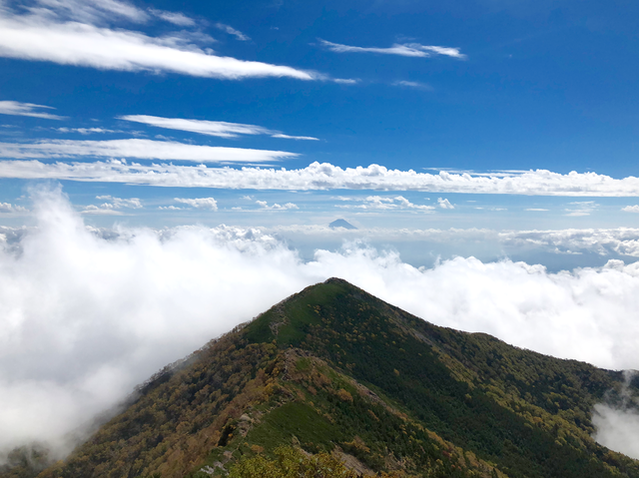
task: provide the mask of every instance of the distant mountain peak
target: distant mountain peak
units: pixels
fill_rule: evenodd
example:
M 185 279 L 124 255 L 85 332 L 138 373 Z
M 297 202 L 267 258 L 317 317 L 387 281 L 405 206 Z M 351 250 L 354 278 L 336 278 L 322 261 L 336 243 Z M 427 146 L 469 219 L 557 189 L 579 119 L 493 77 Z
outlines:
M 329 224 L 329 227 L 333 229 L 339 228 L 343 228 L 351 230 L 356 230 L 357 228 L 345 220 L 343 219 L 337 219 Z

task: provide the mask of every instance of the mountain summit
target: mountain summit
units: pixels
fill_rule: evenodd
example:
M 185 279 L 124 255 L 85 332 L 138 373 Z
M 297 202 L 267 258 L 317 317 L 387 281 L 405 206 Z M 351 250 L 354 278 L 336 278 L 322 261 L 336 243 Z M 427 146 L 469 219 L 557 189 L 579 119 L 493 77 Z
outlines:
M 356 227 L 345 220 L 343 219 L 337 219 L 329 224 L 329 227 L 333 229 L 339 228 L 343 228 L 351 230 L 354 230 L 358 228 Z
M 467 333 L 436 326 L 384 302 L 341 279 L 330 279 L 291 296 L 251 321 L 203 347 L 179 364 L 165 369 L 144 384 L 122 413 L 110 420 L 64 462 L 59 462 L 37 474 L 25 464 L 5 471 L 2 477 L 36 476 L 40 478 L 137 477 L 174 478 L 285 476 L 325 476 L 348 476 L 495 477 L 639 477 L 639 462 L 597 444 L 591 419 L 594 404 L 621 394 L 623 375 L 571 360 L 562 360 L 510 346 L 488 335 Z

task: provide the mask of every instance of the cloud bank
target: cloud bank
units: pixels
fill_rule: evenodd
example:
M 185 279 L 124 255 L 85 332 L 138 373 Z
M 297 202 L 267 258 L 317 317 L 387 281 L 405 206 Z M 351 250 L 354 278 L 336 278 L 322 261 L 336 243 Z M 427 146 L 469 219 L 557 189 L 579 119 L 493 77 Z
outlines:
M 290 67 L 214 55 L 210 51 L 197 44 L 194 40 L 213 41 L 210 37 L 197 32 L 175 32 L 159 37 L 151 37 L 141 32 L 109 27 L 103 25 L 124 19 L 136 23 L 146 23 L 150 17 L 148 13 L 129 4 L 112 0 L 98 3 L 67 0 L 53 2 L 42 0 L 26 14 L 18 14 L 3 3 L 0 6 L 0 57 L 34 61 L 46 61 L 64 65 L 89 67 L 104 70 L 166 72 L 195 76 L 232 80 L 265 77 L 286 77 L 304 80 L 313 80 L 317 75 Z M 156 11 L 155 16 L 180 26 L 187 26 L 190 19 L 179 13 Z
M 432 268 L 418 269 L 402 261 L 396 253 L 378 251 L 353 242 L 336 251 L 317 250 L 312 261 L 305 262 L 282 242 L 255 229 L 184 227 L 160 231 L 121 228 L 104 232 L 89 230 L 59 191 L 39 191 L 33 208 L 38 227 L 16 235 L 11 244 L 0 240 L 0 430 L 0 451 L 36 438 L 60 444 L 60 437 L 118 401 L 155 371 L 201 346 L 207 339 L 219 335 L 307 285 L 337 275 L 386 300 L 432 322 L 469 331 L 485 331 L 513 344 L 557 356 L 584 360 L 606 368 L 639 368 L 635 345 L 639 342 L 639 265 L 624 265 L 619 260 L 599 269 L 588 268 L 553 274 L 538 266 L 508 261 L 485 263 L 471 257 L 445 261 Z
M 620 179 L 592 172 L 563 174 L 545 170 L 488 174 L 453 173 L 442 171 L 436 174 L 397 170 L 374 164 L 365 167 L 343 168 L 327 163 L 314 162 L 305 168 L 297 169 L 245 167 L 240 169 L 164 164 L 145 165 L 124 163 L 119 161 L 95 162 L 50 163 L 14 160 L 0 162 L 0 178 L 69 180 L 91 182 L 108 182 L 170 187 L 202 187 L 228 189 L 307 190 L 351 189 L 356 190 L 413 191 L 451 193 L 539 195 L 547 196 L 634 197 L 639 196 L 639 178 L 632 176 Z M 183 159 L 195 161 L 248 161 L 253 162 L 295 157 L 296 153 L 199 146 L 168 142 L 131 139 L 111 141 L 52 141 L 27 145 L 10 143 L 0 143 L 0 157 L 69 157 L 90 154 L 101 156 L 158 159 Z

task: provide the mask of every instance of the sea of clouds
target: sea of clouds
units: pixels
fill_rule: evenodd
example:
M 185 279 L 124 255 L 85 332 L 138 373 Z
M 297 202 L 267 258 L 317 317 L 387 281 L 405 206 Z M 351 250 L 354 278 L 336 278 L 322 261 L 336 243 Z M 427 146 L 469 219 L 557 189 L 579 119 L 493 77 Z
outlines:
M 303 260 L 283 242 L 256 229 L 183 227 L 160 231 L 120 227 L 107 233 L 90 229 L 59 190 L 43 190 L 34 194 L 34 227 L 0 236 L 0 456 L 15 446 L 39 439 L 56 445 L 60 454 L 67 452 L 62 437 L 80 427 L 98 413 L 116 405 L 151 374 L 306 286 L 337 275 L 377 296 L 431 322 L 463 330 L 488 332 L 512 344 L 559 357 L 579 359 L 609 369 L 639 369 L 636 346 L 639 341 L 639 265 L 610 261 L 606 266 L 550 273 L 543 266 L 509 261 L 486 263 L 472 257 L 458 257 L 427 268 L 417 268 L 403 261 L 398 253 L 378 250 L 356 242 L 347 243 L 338 250 L 317 250 L 311 260 Z M 629 427 L 639 419 L 629 411 L 606 406 L 597 412 L 598 441 L 614 448 L 621 433 L 636 435 Z M 639 459 L 639 444 L 620 450 Z

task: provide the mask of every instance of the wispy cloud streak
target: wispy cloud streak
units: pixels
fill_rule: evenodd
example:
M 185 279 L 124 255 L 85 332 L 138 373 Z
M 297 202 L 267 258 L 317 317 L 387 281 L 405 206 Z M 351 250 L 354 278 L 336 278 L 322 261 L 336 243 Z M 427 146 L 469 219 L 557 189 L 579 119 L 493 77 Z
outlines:
M 100 141 L 86 140 L 53 140 L 27 144 L 17 143 L 0 143 L 0 157 L 9 158 L 60 158 L 99 157 L 162 160 L 179 160 L 205 163 L 210 162 L 259 162 L 276 161 L 280 159 L 296 157 L 297 154 L 288 152 L 185 144 L 171 141 L 158 141 L 143 139 L 125 139 Z M 107 164 L 106 168 L 123 171 L 130 167 L 120 163 L 120 169 L 114 164 Z M 92 168 L 91 164 L 83 163 L 85 167 Z M 75 167 L 82 167 L 80 163 L 76 163 Z M 93 163 L 99 167 L 100 163 Z
M 216 22 L 215 27 L 237 38 L 238 40 L 243 41 L 249 41 L 250 39 L 251 38 L 241 32 L 228 25 L 221 23 L 217 23 Z
M 441 55 L 448 56 L 460 59 L 467 59 L 466 55 L 461 53 L 458 48 L 422 45 L 417 43 L 394 44 L 390 47 L 385 48 L 375 47 L 365 47 L 353 46 L 335 43 L 320 39 L 321 44 L 330 51 L 338 53 L 370 53 L 385 54 L 412 57 L 430 57 L 436 55 Z
M 55 109 L 51 107 L 29 103 L 23 103 L 15 101 L 0 101 L 0 114 L 8 115 L 25 116 L 55 120 L 61 120 L 65 119 L 64 117 L 41 111 L 43 109 Z
M 220 121 L 213 121 L 177 118 L 168 118 L 145 115 L 126 115 L 118 117 L 118 119 L 145 124 L 157 127 L 196 133 L 226 138 L 234 138 L 240 135 L 269 135 L 275 138 L 312 140 L 318 140 L 318 138 L 303 136 L 291 136 L 259 126 L 255 125 L 232 123 Z
M 168 72 L 203 77 L 234 80 L 259 77 L 288 77 L 303 80 L 313 80 L 317 75 L 289 67 L 214 55 L 193 42 L 194 38 L 212 39 L 200 34 L 177 32 L 161 37 L 151 37 L 142 32 L 104 27 L 108 16 L 113 17 L 117 13 L 132 21 L 143 22 L 148 21 L 148 14 L 127 4 L 113 1 L 99 3 L 103 5 L 110 5 L 106 12 L 92 8 L 76 7 L 74 1 L 49 2 L 48 8 L 33 8 L 31 13 L 18 15 L 6 7 L 0 7 L 0 57 L 37 61 L 47 61 L 65 65 L 90 67 L 106 70 Z M 173 23 L 186 23 L 186 17 L 168 13 L 159 16 Z

